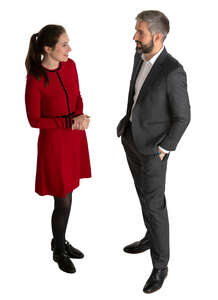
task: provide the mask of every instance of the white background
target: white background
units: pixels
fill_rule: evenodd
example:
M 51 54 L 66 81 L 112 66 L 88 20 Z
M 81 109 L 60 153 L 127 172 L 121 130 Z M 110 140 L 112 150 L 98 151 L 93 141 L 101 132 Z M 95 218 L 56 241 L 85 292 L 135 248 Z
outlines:
M 129 1 L 42 1 L 37 1 L 8 1 L 1 6 L 1 140 L 1 208 L 0 212 L 1 246 L 0 266 L 2 299 L 90 299 L 143 299 L 148 296 L 154 299 L 182 299 L 186 297 L 215 299 L 218 295 L 217 286 L 218 275 L 217 168 L 217 100 L 217 11 L 215 7 L 216 1 Z M 145 232 L 140 206 L 120 141 L 116 136 L 116 126 L 126 110 L 129 82 L 132 69 L 135 46 L 133 39 L 135 18 L 140 11 L 149 9 L 157 9 L 163 11 L 170 20 L 171 30 L 165 42 L 166 50 L 182 63 L 187 73 L 189 94 L 192 113 L 191 123 L 181 140 L 175 152 L 171 153 L 168 163 L 166 194 L 170 224 L 171 257 L 169 264 L 169 274 L 161 290 L 153 295 L 146 295 L 141 291 L 151 272 L 152 266 L 149 251 L 136 255 L 128 255 L 121 250 L 125 245 L 142 238 Z M 84 103 L 84 112 L 91 116 L 91 124 L 87 131 L 92 169 L 92 179 L 83 179 L 79 188 L 73 192 L 73 203 L 66 237 L 75 246 L 85 253 L 84 260 L 74 260 L 77 271 L 75 274 L 67 274 L 59 270 L 57 264 L 53 262 L 50 248 L 51 230 L 50 220 L 53 208 L 53 198 L 49 196 L 40 196 L 34 192 L 38 129 L 31 128 L 27 120 L 24 102 L 26 75 L 24 63 L 31 35 L 47 24 L 59 24 L 65 27 L 69 36 L 72 49 L 70 56 L 76 62 L 80 83 L 80 88 Z

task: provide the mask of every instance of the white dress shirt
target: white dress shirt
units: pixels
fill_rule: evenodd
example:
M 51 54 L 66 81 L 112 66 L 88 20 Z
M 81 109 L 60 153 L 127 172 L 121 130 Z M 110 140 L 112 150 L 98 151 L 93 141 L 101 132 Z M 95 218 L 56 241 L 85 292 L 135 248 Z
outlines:
M 138 96 L 143 84 L 151 69 L 156 60 L 163 50 L 164 49 L 164 45 L 149 61 L 146 60 L 144 54 L 142 53 L 141 57 L 143 61 L 142 65 L 138 74 L 135 84 L 135 93 L 133 98 L 133 102 L 132 111 L 137 101 Z M 170 152 L 166 150 L 159 146 L 160 149 L 166 153 L 168 153 Z M 132 112 L 131 110 L 130 121 L 132 121 Z

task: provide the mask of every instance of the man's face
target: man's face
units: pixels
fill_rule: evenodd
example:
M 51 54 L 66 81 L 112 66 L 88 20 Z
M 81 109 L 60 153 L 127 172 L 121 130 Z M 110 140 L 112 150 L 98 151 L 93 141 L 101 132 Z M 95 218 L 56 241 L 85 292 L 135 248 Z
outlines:
M 151 53 L 154 47 L 154 43 L 152 35 L 148 28 L 148 23 L 143 21 L 137 21 L 135 28 L 136 32 L 134 35 L 133 40 L 135 40 L 136 44 L 136 51 L 141 54 L 142 53 Z

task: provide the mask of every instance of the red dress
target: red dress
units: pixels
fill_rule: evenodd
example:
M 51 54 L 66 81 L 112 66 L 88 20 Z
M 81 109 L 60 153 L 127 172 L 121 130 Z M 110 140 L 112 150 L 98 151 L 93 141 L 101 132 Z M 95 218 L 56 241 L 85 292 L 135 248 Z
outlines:
M 83 104 L 79 89 L 78 77 L 75 63 L 71 58 L 66 62 L 60 62 L 58 68 L 54 70 L 45 69 L 49 78 L 49 83 L 46 87 L 43 75 L 39 81 L 31 74 L 27 75 L 25 98 L 26 109 L 28 120 L 31 126 L 35 128 L 39 128 L 37 166 L 35 184 L 35 192 L 42 196 L 49 195 L 63 197 L 74 189 L 79 186 L 80 178 L 87 178 L 91 177 L 91 172 L 86 134 L 84 130 L 71 130 L 72 117 L 83 114 Z

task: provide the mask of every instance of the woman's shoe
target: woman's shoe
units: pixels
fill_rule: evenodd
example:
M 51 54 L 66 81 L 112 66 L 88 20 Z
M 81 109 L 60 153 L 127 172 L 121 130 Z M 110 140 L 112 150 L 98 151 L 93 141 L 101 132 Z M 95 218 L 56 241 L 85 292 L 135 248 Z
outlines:
M 66 240 L 65 241 L 65 250 L 69 257 L 72 258 L 76 259 L 80 259 L 84 257 L 84 254 L 79 250 L 75 248 Z M 51 245 L 51 249 L 53 252 L 55 244 L 55 240 L 53 239 L 52 238 Z
M 53 260 L 58 263 L 59 268 L 63 271 L 69 273 L 75 273 L 76 271 L 75 267 L 73 263 L 70 259 L 66 252 L 58 253 L 54 250 L 53 255 Z

